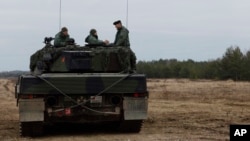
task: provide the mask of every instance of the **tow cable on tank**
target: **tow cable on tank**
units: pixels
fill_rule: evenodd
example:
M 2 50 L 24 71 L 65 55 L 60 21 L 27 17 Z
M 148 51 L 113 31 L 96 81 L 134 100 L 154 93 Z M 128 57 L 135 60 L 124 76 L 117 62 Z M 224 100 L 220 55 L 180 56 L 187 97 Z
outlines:
M 102 114 L 116 114 L 118 113 L 110 112 L 104 112 L 95 110 L 84 105 L 85 104 L 91 100 L 89 99 L 86 101 L 79 103 L 73 99 L 64 92 L 62 91 L 53 84 L 47 80 L 41 77 L 42 76 L 34 75 L 36 77 L 40 79 L 49 85 L 56 90 L 61 94 L 66 97 L 70 99 L 69 100 L 75 103 L 76 105 L 68 107 L 71 108 L 69 109 L 73 108 L 80 106 L 90 111 Z M 113 87 L 122 81 L 136 73 L 132 73 L 130 74 L 129 74 L 116 81 L 106 88 L 98 93 L 93 97 L 99 96 Z M 64 109 L 60 109 L 52 111 L 52 112 L 56 113 L 55 112 L 65 111 L 64 110 L 69 108 L 64 108 Z

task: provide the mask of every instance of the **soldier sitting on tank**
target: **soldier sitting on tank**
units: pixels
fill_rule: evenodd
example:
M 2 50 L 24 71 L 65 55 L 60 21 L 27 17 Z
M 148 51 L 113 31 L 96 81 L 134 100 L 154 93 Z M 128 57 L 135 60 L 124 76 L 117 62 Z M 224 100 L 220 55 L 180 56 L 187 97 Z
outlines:
M 68 29 L 65 27 L 63 27 L 60 32 L 55 35 L 54 42 L 54 46 L 57 47 L 66 47 L 64 46 L 68 45 L 68 41 L 70 40 L 70 37 L 68 33 Z
M 85 42 L 89 44 L 86 46 L 105 46 L 109 44 L 109 41 L 107 40 L 99 40 L 98 37 L 96 29 L 92 29 L 91 28 L 90 33 L 85 39 Z

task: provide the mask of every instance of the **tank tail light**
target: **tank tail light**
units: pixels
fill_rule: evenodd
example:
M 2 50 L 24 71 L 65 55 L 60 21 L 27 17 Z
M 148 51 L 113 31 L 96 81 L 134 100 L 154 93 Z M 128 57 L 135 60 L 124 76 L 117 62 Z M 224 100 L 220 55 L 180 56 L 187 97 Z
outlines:
M 67 108 L 64 110 L 64 114 L 67 116 L 70 116 L 71 114 L 71 108 Z
M 66 109 L 61 109 L 55 112 L 56 115 L 54 116 L 60 117 L 67 116 L 71 116 L 72 115 L 72 111 L 71 108 L 64 108 Z
M 65 61 L 65 57 L 62 57 L 61 60 L 62 63 L 66 62 Z
M 33 94 L 27 94 L 25 95 L 20 95 L 19 98 L 24 99 L 33 99 L 34 98 Z
M 145 97 L 147 95 L 143 93 L 135 93 L 134 92 L 133 97 Z

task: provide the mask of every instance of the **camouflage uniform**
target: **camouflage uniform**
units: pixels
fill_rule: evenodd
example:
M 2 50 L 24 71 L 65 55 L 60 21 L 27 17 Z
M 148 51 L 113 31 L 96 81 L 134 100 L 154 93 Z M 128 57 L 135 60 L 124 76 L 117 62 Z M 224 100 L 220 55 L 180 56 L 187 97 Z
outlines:
M 130 46 L 129 37 L 128 33 L 129 35 L 129 33 L 128 29 L 123 26 L 119 29 L 117 30 L 119 31 L 117 31 L 114 43 L 114 45 L 119 46 L 131 47 Z
M 96 30 L 95 29 L 91 29 L 90 32 L 90 34 L 85 38 L 85 42 L 89 44 L 90 45 L 94 45 L 101 46 L 106 44 L 101 40 L 98 40 L 98 35 L 97 37 Z
M 85 40 L 85 42 L 86 42 L 91 45 L 104 45 L 105 44 L 102 40 L 98 40 L 98 36 L 96 36 L 91 34 L 87 36 Z
M 63 35 L 62 31 L 61 31 L 55 35 L 54 44 L 55 47 L 63 47 L 67 45 L 67 41 L 69 40 L 70 36 L 68 35 L 64 36 L 66 35 Z
M 118 30 L 116 34 L 116 37 L 114 43 L 115 46 L 121 46 L 128 47 L 129 49 L 129 53 L 128 51 L 129 56 L 129 60 L 131 68 L 129 69 L 134 70 L 136 70 L 136 58 L 135 54 L 130 48 L 129 34 L 128 36 L 129 32 L 128 29 L 123 26 L 119 29 Z

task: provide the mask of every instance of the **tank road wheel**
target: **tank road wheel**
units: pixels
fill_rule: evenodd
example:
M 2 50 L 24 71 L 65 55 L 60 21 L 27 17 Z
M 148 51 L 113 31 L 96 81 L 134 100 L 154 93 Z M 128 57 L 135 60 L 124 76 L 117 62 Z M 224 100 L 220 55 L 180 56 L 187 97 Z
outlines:
M 43 123 L 41 122 L 20 122 L 20 126 L 19 131 L 21 136 L 32 136 L 30 137 L 41 136 L 43 133 Z
M 143 121 L 144 120 L 125 120 L 123 121 L 122 121 L 119 127 L 119 129 L 121 132 L 134 133 L 139 133 L 141 130 L 142 125 Z
M 30 128 L 28 124 L 29 123 L 21 122 L 19 124 L 19 130 L 20 136 L 30 136 L 29 133 L 29 128 Z

